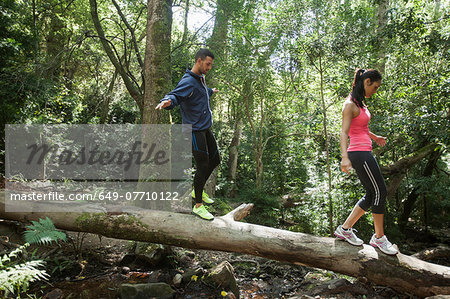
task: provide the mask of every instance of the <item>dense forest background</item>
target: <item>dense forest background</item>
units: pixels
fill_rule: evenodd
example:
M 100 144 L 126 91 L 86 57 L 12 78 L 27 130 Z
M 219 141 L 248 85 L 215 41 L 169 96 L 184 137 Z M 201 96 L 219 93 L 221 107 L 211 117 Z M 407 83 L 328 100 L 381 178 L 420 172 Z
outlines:
M 408 229 L 427 230 L 448 228 L 450 208 L 450 157 L 448 153 L 450 106 L 448 99 L 450 89 L 449 64 L 449 0 L 343 0 L 337 1 L 305 0 L 149 0 L 1 0 L 0 12 L 0 75 L 1 169 L 4 174 L 4 124 L 19 123 L 53 124 L 57 123 L 100 124 L 181 122 L 179 110 L 154 112 L 158 99 L 176 85 L 186 69 L 192 66 L 194 53 L 201 47 L 209 47 L 216 55 L 215 64 L 207 77 L 208 85 L 221 91 L 212 98 L 214 121 L 213 129 L 219 144 L 222 162 L 207 188 L 218 198 L 217 212 L 228 209 L 234 202 L 254 202 L 257 208 L 250 221 L 325 236 L 343 221 L 363 192 L 355 174 L 348 176 L 340 171 L 339 137 L 342 103 L 350 90 L 355 68 L 377 68 L 383 73 L 383 83 L 377 94 L 367 101 L 372 114 L 371 131 L 388 138 L 385 148 L 374 147 L 374 152 L 383 170 L 389 190 L 386 223 L 389 239 L 400 242 Z M 367 240 L 372 233 L 372 218 L 368 215 L 357 224 L 362 237 Z

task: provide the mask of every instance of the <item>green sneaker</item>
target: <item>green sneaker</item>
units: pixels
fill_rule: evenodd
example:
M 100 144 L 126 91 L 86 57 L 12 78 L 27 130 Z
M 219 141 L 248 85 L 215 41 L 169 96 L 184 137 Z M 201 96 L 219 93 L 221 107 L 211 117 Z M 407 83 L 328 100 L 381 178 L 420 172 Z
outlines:
M 195 216 L 196 215 L 205 220 L 209 220 L 210 221 L 214 219 L 214 216 L 208 211 L 204 205 L 199 206 L 198 208 L 194 206 L 192 212 Z
M 203 190 L 202 197 L 202 201 L 207 204 L 211 204 L 214 203 L 214 200 L 209 197 L 207 193 Z M 195 190 L 193 190 L 191 194 L 192 198 L 196 199 L 195 198 Z

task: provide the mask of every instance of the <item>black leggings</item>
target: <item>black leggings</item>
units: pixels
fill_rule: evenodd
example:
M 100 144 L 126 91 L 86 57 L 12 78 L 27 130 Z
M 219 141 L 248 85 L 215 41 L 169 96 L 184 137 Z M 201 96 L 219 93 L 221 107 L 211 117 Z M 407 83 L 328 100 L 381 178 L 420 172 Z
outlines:
M 370 151 L 353 151 L 348 153 L 348 156 L 362 184 L 365 189 L 366 193 L 358 202 L 359 207 L 365 211 L 372 207 L 372 213 L 381 214 L 385 214 L 385 205 L 387 193 L 386 185 L 378 164 Z
M 214 169 L 219 165 L 220 161 L 220 157 L 216 141 L 210 129 L 200 131 L 192 131 L 192 151 L 193 155 L 196 165 L 196 172 L 194 178 L 194 185 L 195 199 L 196 203 L 202 203 L 202 197 L 203 189 L 205 185 L 207 180 L 211 174 Z

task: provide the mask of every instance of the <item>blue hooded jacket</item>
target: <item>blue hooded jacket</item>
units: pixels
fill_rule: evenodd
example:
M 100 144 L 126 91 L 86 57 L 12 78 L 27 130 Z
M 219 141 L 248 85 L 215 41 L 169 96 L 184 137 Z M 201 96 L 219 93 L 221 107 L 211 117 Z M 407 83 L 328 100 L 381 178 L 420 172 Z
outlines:
M 187 69 L 186 72 L 177 85 L 175 89 L 168 93 L 161 101 L 170 99 L 172 104 L 164 109 L 173 109 L 175 106 L 180 105 L 182 120 L 182 124 L 192 124 L 192 131 L 198 131 L 205 130 L 211 127 L 212 123 L 212 114 L 210 106 L 210 97 L 213 93 L 212 89 L 207 87 L 203 76 L 198 75 Z

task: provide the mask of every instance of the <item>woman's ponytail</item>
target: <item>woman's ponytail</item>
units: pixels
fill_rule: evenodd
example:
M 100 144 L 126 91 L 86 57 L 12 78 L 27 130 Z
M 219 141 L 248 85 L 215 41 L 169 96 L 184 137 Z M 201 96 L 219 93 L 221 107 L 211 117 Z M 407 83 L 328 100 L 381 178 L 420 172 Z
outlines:
M 365 97 L 364 80 L 369 78 L 372 83 L 374 82 L 381 81 L 382 77 L 380 73 L 376 69 L 372 69 L 364 70 L 366 69 L 356 68 L 354 79 L 352 85 L 351 99 L 358 107 L 362 108 L 366 105 L 364 103 Z

